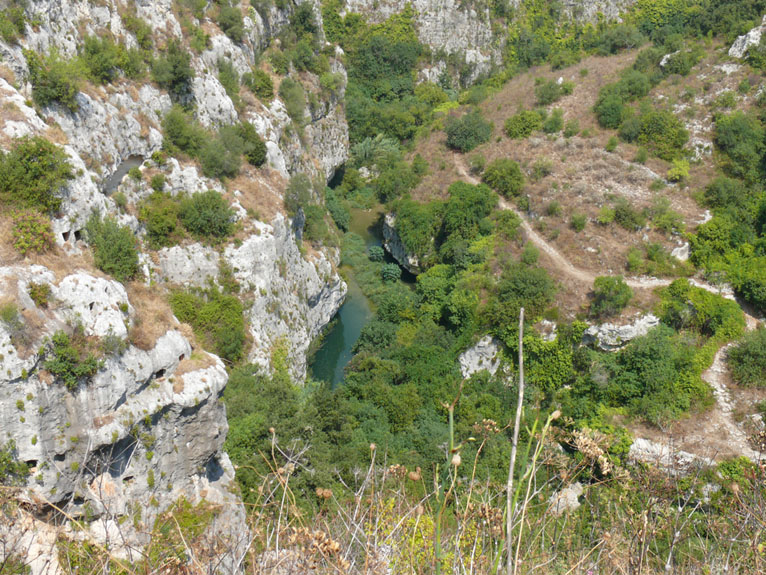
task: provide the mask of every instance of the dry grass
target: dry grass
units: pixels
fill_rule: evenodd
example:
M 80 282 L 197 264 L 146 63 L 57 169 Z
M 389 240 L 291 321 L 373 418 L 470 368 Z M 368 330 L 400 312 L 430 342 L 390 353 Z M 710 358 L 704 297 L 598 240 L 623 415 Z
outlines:
M 169 330 L 179 326 L 172 313 L 164 291 L 156 286 L 147 286 L 137 280 L 125 284 L 130 303 L 136 310 L 135 321 L 129 332 L 130 343 L 143 350 L 151 350 L 155 345 L 157 340 Z
M 0 64 L 0 78 L 1 78 L 13 86 L 16 82 L 16 78 L 14 73 L 11 68 L 3 64 Z
M 284 177 L 276 170 L 266 167 L 256 169 L 251 166 L 246 165 L 237 177 L 227 182 L 227 187 L 231 192 L 238 191 L 242 194 L 237 198 L 242 206 L 249 212 L 262 221 L 270 221 L 278 214 L 286 214 L 282 197 L 287 183 Z

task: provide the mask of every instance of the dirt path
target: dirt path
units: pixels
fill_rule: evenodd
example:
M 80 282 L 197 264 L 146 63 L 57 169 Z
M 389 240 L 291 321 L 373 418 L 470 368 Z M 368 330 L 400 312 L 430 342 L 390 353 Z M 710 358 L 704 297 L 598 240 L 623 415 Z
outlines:
M 716 354 L 712 365 L 700 376 L 713 388 L 716 404 L 706 416 L 707 421 L 705 426 L 721 440 L 725 441 L 729 449 L 754 460 L 758 460 L 759 454 L 750 447 L 747 434 L 737 424 L 734 418 L 734 403 L 726 383 L 728 376 L 728 370 L 725 360 L 728 349 L 734 344 L 729 344 L 720 348 Z
M 551 244 L 536 231 L 522 213 L 506 200 L 501 197 L 498 204 L 501 209 L 511 211 L 517 215 L 521 222 L 521 226 L 527 239 L 549 256 L 558 269 L 577 281 L 592 285 L 597 276 L 590 272 L 576 267 Z M 630 287 L 640 289 L 651 289 L 669 285 L 673 280 L 651 277 L 628 277 L 624 280 Z M 477 185 L 481 183 L 478 179 L 471 175 L 467 169 L 463 158 L 457 154 L 453 154 L 453 160 L 459 175 L 471 184 Z M 699 282 L 698 286 L 717 293 L 717 288 L 706 287 Z

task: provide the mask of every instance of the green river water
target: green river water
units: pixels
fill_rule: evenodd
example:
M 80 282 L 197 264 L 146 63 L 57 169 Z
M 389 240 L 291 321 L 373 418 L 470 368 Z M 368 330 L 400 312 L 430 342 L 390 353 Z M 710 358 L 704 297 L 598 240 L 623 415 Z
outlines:
M 310 369 L 314 379 L 328 382 L 334 386 L 343 380 L 344 369 L 353 356 L 352 349 L 364 326 L 373 314 L 370 303 L 355 280 L 352 269 L 344 269 L 348 290 L 346 298 L 336 316 L 336 321 L 325 335 L 322 345 L 315 354 Z M 350 231 L 362 237 L 367 247 L 381 244 L 380 231 L 378 225 L 381 212 L 380 209 L 367 211 L 358 209 L 351 209 Z

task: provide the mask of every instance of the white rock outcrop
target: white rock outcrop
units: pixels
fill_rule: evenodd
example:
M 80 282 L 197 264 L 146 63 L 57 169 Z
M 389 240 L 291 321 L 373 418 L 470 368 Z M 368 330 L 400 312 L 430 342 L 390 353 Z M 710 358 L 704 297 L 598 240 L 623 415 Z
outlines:
M 501 363 L 500 344 L 496 339 L 489 335 L 485 335 L 475 344 L 462 353 L 458 358 L 463 378 L 469 378 L 474 374 L 486 369 L 491 375 L 495 374 Z
M 0 427 L 3 431 L 3 444 L 12 439 L 16 457 L 31 469 L 23 496 L 32 510 L 55 504 L 71 517 L 82 518 L 88 535 L 120 556 L 137 561 L 156 517 L 180 498 L 221 504 L 221 520 L 226 522 L 233 554 L 247 543 L 244 510 L 232 492 L 234 471 L 222 447 L 227 430 L 224 407 L 218 399 L 228 379 L 221 359 L 195 351 L 201 359 L 192 359 L 192 345 L 178 330 L 170 329 L 145 351 L 127 343 L 106 352 L 95 375 L 69 387 L 51 372 L 46 362 L 53 357 L 52 345 L 46 341 L 58 330 L 71 331 L 73 323 L 80 323 L 86 336 L 124 338 L 134 313 L 122 284 L 83 272 L 71 273 L 56 284 L 53 272 L 41 266 L 0 268 L 0 276 L 17 301 L 21 324 L 10 331 L 8 325 L 0 323 L 0 347 L 4 368 L 0 373 Z M 51 285 L 48 308 L 38 308 L 27 292 L 30 281 Z M 6 542 L 24 534 L 11 532 L 2 534 Z M 224 557 L 225 564 L 236 565 L 237 557 Z M 120 533 L 120 539 L 107 539 L 113 533 Z M 47 551 L 55 558 L 55 548 Z
M 649 463 L 663 468 L 673 475 L 683 475 L 694 469 L 710 467 L 715 464 L 714 460 L 679 450 L 668 444 L 655 442 L 644 438 L 637 438 L 630 447 L 628 456 L 630 460 L 640 462 Z
M 392 213 L 387 213 L 384 218 L 383 229 L 383 244 L 385 248 L 398 263 L 409 272 L 416 275 L 420 272 L 420 264 L 417 256 L 408 252 L 396 230 L 396 216 Z
M 553 493 L 549 499 L 549 512 L 555 516 L 560 516 L 565 513 L 577 510 L 580 506 L 579 497 L 583 494 L 584 490 L 582 484 L 578 481 L 559 491 Z
M 275 218 L 271 225 L 256 221 L 258 233 L 252 235 L 239 246 L 231 245 L 225 249 L 223 257 L 232 268 L 234 276 L 244 290 L 253 294 L 253 303 L 247 313 L 253 344 L 248 360 L 269 370 L 273 351 L 279 346 L 285 346 L 290 360 L 292 375 L 301 380 L 305 377 L 307 368 L 306 355 L 311 342 L 336 313 L 345 298 L 347 287 L 338 274 L 336 268 L 339 256 L 336 252 L 320 253 L 308 259 L 303 257 L 296 243 L 292 222 L 279 215 Z
M 731 58 L 741 59 L 745 57 L 750 48 L 757 46 L 760 44 L 763 32 L 766 27 L 766 16 L 764 16 L 762 23 L 745 34 L 737 38 L 729 49 L 728 54 Z
M 606 351 L 614 351 L 621 348 L 634 339 L 645 335 L 660 323 L 660 319 L 652 314 L 640 315 L 633 323 L 622 325 L 618 325 L 610 323 L 590 326 L 583 334 L 583 343 L 587 345 L 594 345 L 600 349 Z

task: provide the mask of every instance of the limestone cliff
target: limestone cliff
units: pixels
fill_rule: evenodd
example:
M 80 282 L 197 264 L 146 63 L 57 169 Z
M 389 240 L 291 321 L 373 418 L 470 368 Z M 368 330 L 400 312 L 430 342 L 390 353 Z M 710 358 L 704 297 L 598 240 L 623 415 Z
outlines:
M 210 543 L 225 551 L 208 570 L 236 572 L 248 535 L 229 460 L 222 447 L 227 431 L 225 408 L 219 399 L 228 379 L 222 360 L 204 351 L 189 328 L 172 317 L 165 297 L 171 289 L 217 282 L 224 264 L 242 288 L 239 296 L 248 303 L 247 326 L 252 344 L 246 357 L 268 370 L 272 351 L 280 345 L 288 351 L 289 366 L 296 379 L 305 377 L 308 345 L 341 306 L 347 288 L 337 272 L 338 248 L 302 245 L 302 221 L 285 217 L 282 197 L 289 177 L 301 171 L 318 181 L 328 180 L 348 156 L 348 129 L 342 102 L 346 76 L 339 51 L 328 60 L 341 85 L 332 94 L 320 93 L 319 78 L 308 72 L 298 77 L 312 103 L 299 130 L 278 96 L 268 102 L 249 96 L 236 106 L 218 79 L 218 61 L 225 57 L 241 75 L 257 66 L 259 54 L 288 22 L 297 3 L 257 8 L 243 4 L 244 39 L 236 44 L 209 18 L 193 21 L 210 36 L 207 48 L 190 54 L 194 73 L 188 101 L 199 124 L 213 129 L 247 119 L 267 144 L 267 162 L 263 168 L 245 167 L 238 178 L 223 183 L 202 176 L 195 160 L 170 158 L 160 163 L 149 158 L 163 147 L 162 117 L 172 108 L 172 98 L 146 75 L 139 82 L 124 79 L 102 86 L 85 82 L 77 96 L 76 112 L 55 104 L 41 108 L 32 106 L 32 90 L 24 49 L 43 54 L 54 48 L 63 58 L 73 58 L 87 35 L 110 35 L 130 48 L 138 43 L 124 21 L 132 13 L 151 27 L 156 47 L 174 38 L 186 43 L 176 4 L 170 0 L 44 0 L 27 3 L 25 33 L 13 42 L 0 41 L 0 148 L 10 150 L 17 138 L 41 135 L 64 149 L 75 176 L 61 189 L 62 206 L 52 219 L 56 250 L 32 261 L 0 245 L 0 305 L 7 306 L 9 322 L 0 321 L 0 445 L 32 469 L 20 493 L 32 530 L 17 529 L 22 523 L 0 523 L 0 539 L 17 548 L 34 549 L 33 573 L 56 573 L 59 538 L 89 539 L 107 547 L 115 555 L 137 563 L 158 517 L 180 500 L 213 506 L 215 519 L 206 530 Z M 138 214 L 140 205 L 153 191 L 148 182 L 152 175 L 164 176 L 164 190 L 175 197 L 217 189 L 231 206 L 238 233 L 222 245 L 207 246 L 187 238 L 170 248 L 151 249 Z M 94 269 L 84 228 L 93 211 L 111 215 L 134 232 L 139 241 L 142 279 L 125 286 Z M 63 333 L 78 346 L 83 358 L 89 349 L 99 361 L 92 371 L 67 380 L 54 363 Z M 55 527 L 50 512 L 54 508 L 83 523 L 85 530 Z M 29 294 L 38 285 L 50 291 L 47 305 Z M 137 168 L 141 178 L 125 177 L 129 168 Z

